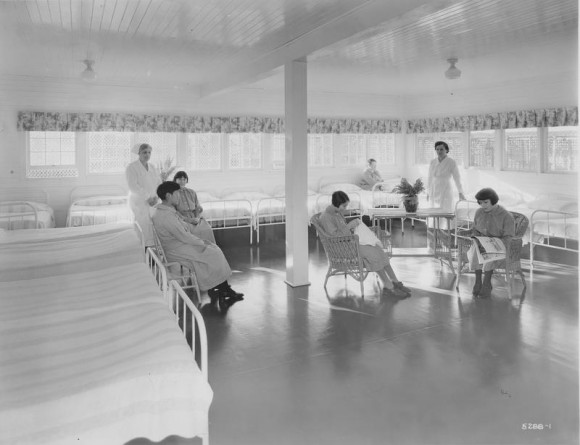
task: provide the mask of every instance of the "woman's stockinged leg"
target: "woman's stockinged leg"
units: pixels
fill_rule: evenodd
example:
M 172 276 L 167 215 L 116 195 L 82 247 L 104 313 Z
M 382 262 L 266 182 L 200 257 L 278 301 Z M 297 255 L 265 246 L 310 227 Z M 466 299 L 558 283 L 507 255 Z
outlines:
M 383 283 L 383 287 L 387 289 L 393 289 L 393 285 L 391 281 L 386 272 L 386 268 L 378 271 L 377 272 Z

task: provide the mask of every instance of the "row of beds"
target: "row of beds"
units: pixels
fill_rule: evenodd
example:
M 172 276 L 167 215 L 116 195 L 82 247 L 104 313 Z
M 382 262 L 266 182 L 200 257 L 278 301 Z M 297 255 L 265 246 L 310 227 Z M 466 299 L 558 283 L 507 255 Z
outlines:
M 46 203 L 35 201 L 43 194 L 31 193 L 24 202 L 29 205 L 16 207 L 10 218 L 2 211 L 0 218 L 9 230 L 0 230 L 0 443 L 21 444 L 38 443 L 59 445 L 78 443 L 88 444 L 125 443 L 138 437 L 157 442 L 169 436 L 200 437 L 203 444 L 208 442 L 208 416 L 213 393 L 208 381 L 207 337 L 202 316 L 178 284 L 167 280 L 167 272 L 153 250 L 144 248 L 142 233 L 137 224 L 122 221 L 76 227 L 54 228 L 54 218 Z M 35 227 L 22 221 L 36 221 Z M 20 230 L 24 225 L 31 230 Z
M 578 205 L 576 196 L 558 195 L 540 196 L 528 201 L 518 192 L 498 190 L 501 205 L 509 210 L 527 215 L 530 224 L 523 241 L 529 243 L 531 266 L 534 267 L 534 247 L 538 246 L 565 251 L 578 252 Z M 238 189 L 234 191 L 223 190 L 219 195 L 212 191 L 197 191 L 198 197 L 204 209 L 203 215 L 214 230 L 242 229 L 248 231 L 250 245 L 255 241 L 259 244 L 261 228 L 268 226 L 285 224 L 286 214 L 285 198 L 283 190 L 269 194 L 262 191 Z M 80 187 L 72 191 L 66 225 L 72 227 L 117 222 L 132 222 L 132 214 L 128 205 L 126 192 L 121 188 L 100 186 L 96 187 Z M 362 216 L 371 208 L 384 207 L 401 207 L 400 195 L 389 192 L 401 179 L 394 177 L 374 186 L 372 190 L 363 190 L 357 185 L 328 178 L 322 178 L 317 191 L 308 189 L 307 204 L 309 217 L 324 210 L 330 203 L 332 193 L 339 189 L 349 194 L 350 202 L 347 216 Z M 43 191 L 32 191 L 26 188 L 25 193 L 28 199 L 13 198 L 19 194 L 11 192 L 12 199 L 19 199 L 15 202 L 0 202 L 0 228 L 8 229 L 34 227 L 54 227 L 54 216 Z M 458 201 L 455 210 L 455 229 L 469 228 L 478 205 L 475 201 Z M 427 202 L 421 202 L 421 206 L 427 206 Z

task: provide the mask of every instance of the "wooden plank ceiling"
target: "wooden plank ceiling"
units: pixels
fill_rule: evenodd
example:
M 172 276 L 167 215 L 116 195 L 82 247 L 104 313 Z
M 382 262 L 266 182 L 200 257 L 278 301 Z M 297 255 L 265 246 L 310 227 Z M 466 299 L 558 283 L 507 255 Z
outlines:
M 286 61 L 301 57 L 308 58 L 311 89 L 352 93 L 409 94 L 442 88 L 447 57 L 459 57 L 458 68 L 473 73 L 464 81 L 479 85 L 488 82 L 504 82 L 526 76 L 575 71 L 577 67 L 578 0 L 201 0 L 29 0 L 0 3 L 0 51 L 4 62 L 0 66 L 0 77 L 79 81 L 84 59 L 94 59 L 98 82 L 107 85 L 134 85 L 167 88 L 189 88 L 205 95 L 257 81 L 265 88 L 280 86 L 280 67 Z M 547 54 L 554 53 L 554 60 L 533 60 L 536 48 L 545 48 Z

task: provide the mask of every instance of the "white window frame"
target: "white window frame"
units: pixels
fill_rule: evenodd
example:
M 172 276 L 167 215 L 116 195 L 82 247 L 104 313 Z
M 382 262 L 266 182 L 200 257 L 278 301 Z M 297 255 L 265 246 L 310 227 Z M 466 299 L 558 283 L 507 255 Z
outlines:
M 229 170 L 235 171 L 252 170 L 261 170 L 263 165 L 263 133 L 228 133 L 225 137 L 227 168 Z M 240 145 L 240 159 L 242 162 L 241 166 L 232 166 L 232 149 L 231 142 L 233 136 L 241 138 Z M 251 156 L 251 151 L 258 150 L 258 156 Z M 243 162 L 248 159 L 250 159 L 250 165 L 243 165 Z M 252 166 L 251 163 L 257 160 L 258 164 L 257 166 Z M 252 144 L 258 144 L 255 146 Z
M 539 127 L 531 127 L 529 128 L 522 128 L 502 130 L 502 145 L 501 170 L 506 171 L 528 173 L 538 173 L 541 171 L 542 155 L 543 155 L 542 148 L 542 136 Z M 522 169 L 508 168 L 508 159 L 507 142 L 508 132 L 531 132 L 535 130 L 537 139 L 537 150 L 536 157 L 537 155 L 536 165 L 528 169 Z
M 26 162 L 25 175 L 27 179 L 54 179 L 75 178 L 79 176 L 79 148 L 77 134 L 73 132 L 34 131 L 28 131 L 26 134 Z M 74 163 L 70 164 L 54 164 L 32 165 L 32 153 L 31 140 L 34 133 L 55 133 L 73 135 L 73 140 L 74 150 L 72 150 L 74 157 Z
M 578 173 L 578 140 L 580 135 L 578 132 L 578 127 L 566 126 L 568 127 L 546 127 L 541 129 L 541 157 L 542 173 L 551 174 L 561 174 L 565 175 L 576 174 Z M 569 131 L 573 131 L 572 128 L 576 129 L 576 161 L 575 170 L 548 170 L 548 163 L 549 143 L 550 131 L 551 129 L 556 130 L 561 129 L 565 128 Z

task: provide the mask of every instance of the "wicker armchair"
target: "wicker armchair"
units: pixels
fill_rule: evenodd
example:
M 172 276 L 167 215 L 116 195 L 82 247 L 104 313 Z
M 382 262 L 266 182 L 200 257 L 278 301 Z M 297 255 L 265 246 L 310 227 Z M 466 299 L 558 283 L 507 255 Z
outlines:
M 511 212 L 515 222 L 515 235 L 506 247 L 506 259 L 494 270 L 502 272 L 505 276 L 508 292 L 508 296 L 511 300 L 511 283 L 517 273 L 521 279 L 525 291 L 526 284 L 521 265 L 521 254 L 523 243 L 522 239 L 529 225 L 529 220 L 525 215 L 515 212 Z M 457 263 L 457 288 L 458 288 L 463 266 L 467 261 L 467 253 L 473 241 L 470 237 L 471 230 L 467 231 L 459 232 L 457 236 L 458 244 Z
M 321 226 L 319 221 L 320 212 L 311 218 L 311 223 L 315 228 L 324 248 L 329 264 L 324 284 L 325 291 L 329 277 L 337 275 L 344 275 L 346 280 L 347 274 L 359 282 L 361 290 L 361 296 L 364 297 L 364 288 L 363 283 L 370 272 L 364 266 L 359 249 L 358 235 L 334 236 L 330 236 Z M 370 228 L 381 241 L 387 253 L 390 251 L 390 236 L 383 230 L 379 226 Z

